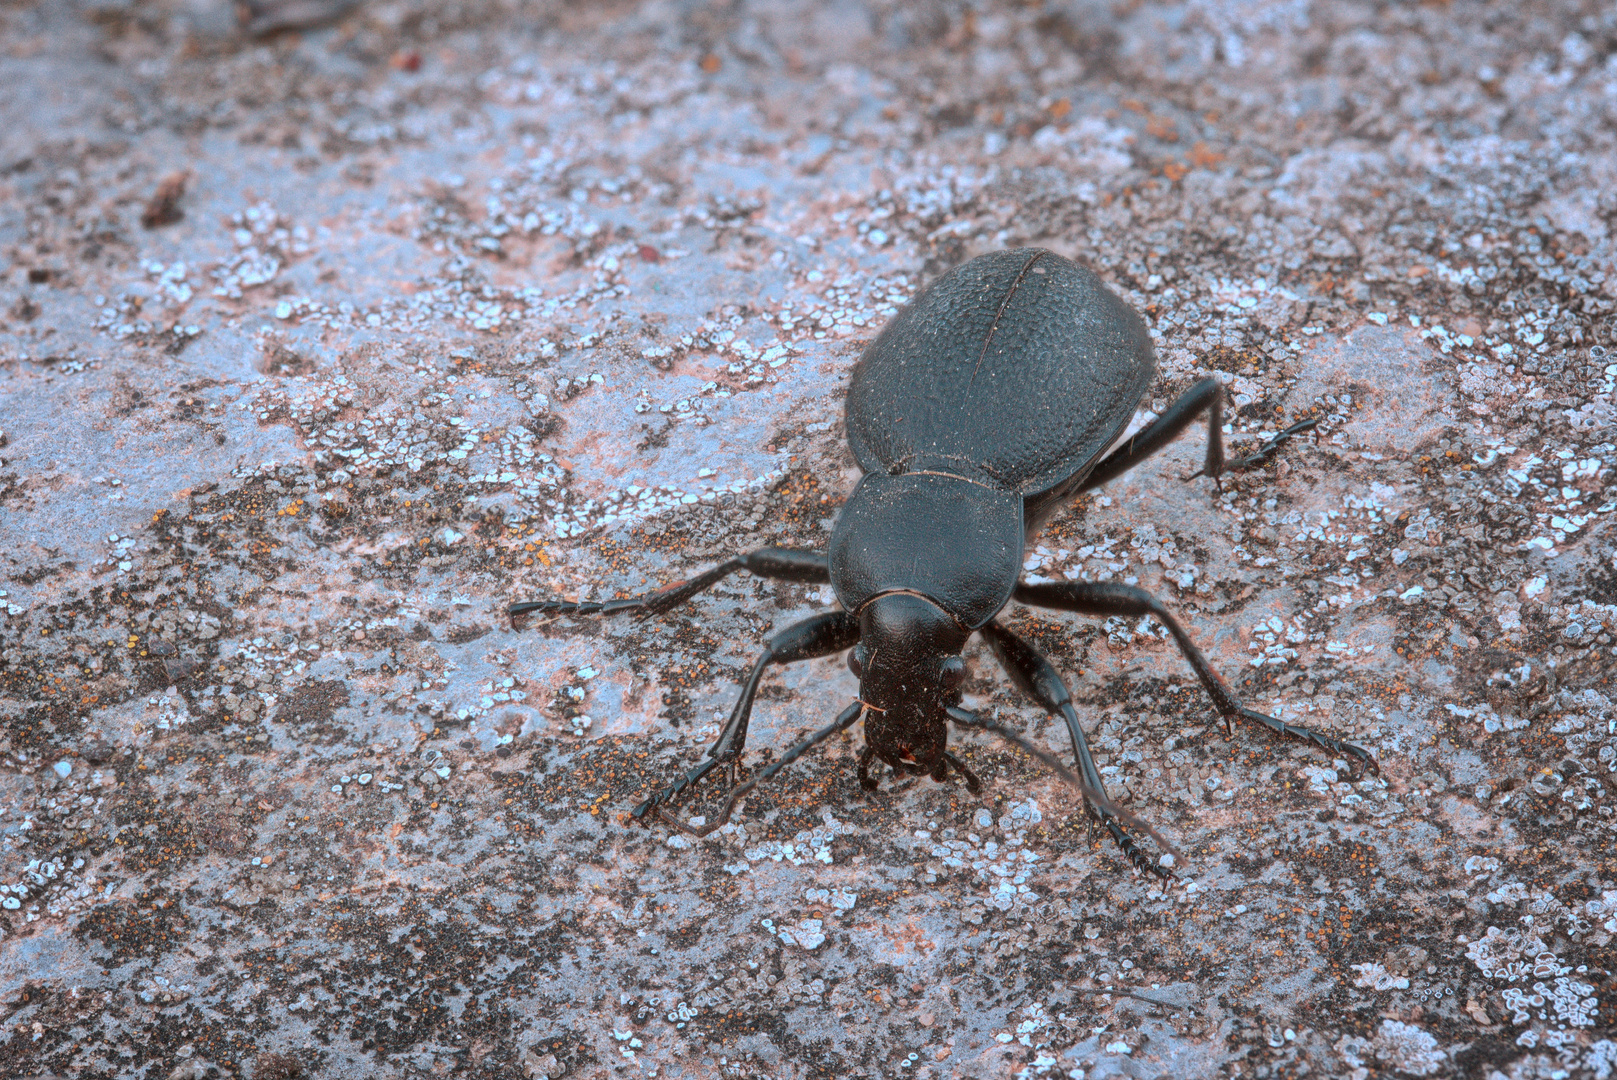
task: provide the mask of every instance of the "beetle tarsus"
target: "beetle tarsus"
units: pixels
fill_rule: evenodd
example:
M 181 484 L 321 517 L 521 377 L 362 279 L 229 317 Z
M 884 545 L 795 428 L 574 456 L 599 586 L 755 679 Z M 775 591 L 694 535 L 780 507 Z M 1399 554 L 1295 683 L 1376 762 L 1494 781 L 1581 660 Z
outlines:
M 649 825 L 648 815 L 665 818 L 664 806 L 673 801 L 688 788 L 699 781 L 724 762 L 717 759 L 709 759 L 691 769 L 678 779 L 647 798 L 631 811 L 631 818 Z
M 1379 776 L 1379 764 L 1372 754 L 1358 746 L 1323 734 L 1306 727 L 1290 724 L 1278 719 L 1245 707 L 1240 707 L 1238 715 L 1279 734 L 1302 741 L 1313 743 L 1323 749 L 1348 759 L 1356 768 L 1361 767 Z
M 1272 457 L 1283 444 L 1293 438 L 1317 427 L 1318 418 L 1310 418 L 1298 422 L 1272 436 L 1263 446 L 1253 453 L 1227 463 L 1224 470 L 1226 473 L 1246 470 L 1262 464 Z
M 1208 474 L 1218 489 L 1222 493 L 1222 477 L 1229 474 L 1246 471 L 1261 465 L 1271 459 L 1285 442 L 1318 426 L 1317 417 L 1298 422 L 1272 436 L 1257 450 L 1250 454 L 1224 463 L 1220 472 L 1215 474 L 1209 473 L 1205 467 L 1184 478 L 1186 482 Z
M 1190 426 L 1205 412 L 1207 416 L 1208 443 L 1202 468 L 1184 478 L 1187 482 L 1202 476 L 1210 477 L 1221 492 L 1223 475 L 1249 469 L 1266 461 L 1286 441 L 1317 426 L 1317 419 L 1303 420 L 1274 435 L 1256 452 L 1231 461 L 1226 459 L 1223 437 L 1223 384 L 1214 377 L 1200 380 L 1171 403 L 1166 410 L 1098 463 L 1078 490 L 1087 491 L 1100 486 L 1146 460 Z
M 867 743 L 861 751 L 857 761 L 857 777 L 861 786 L 865 791 L 870 792 L 877 790 L 880 781 L 870 775 L 870 766 L 875 757 L 875 749 Z
M 1031 644 L 995 620 L 980 631 L 1016 686 L 1050 713 L 1061 717 L 1066 725 L 1082 783 L 1100 794 L 1104 805 L 1085 795 L 1085 802 L 1090 814 L 1092 839 L 1096 821 L 1104 823 L 1114 840 L 1135 865 L 1149 868 L 1162 875 L 1163 869 L 1150 861 L 1138 848 L 1132 838 L 1118 826 L 1110 809 L 1112 805 L 1092 756 L 1065 682 L 1052 663 Z
M 1162 879 L 1171 879 L 1176 876 L 1171 868 L 1163 866 L 1159 861 L 1152 860 L 1148 854 L 1109 816 L 1103 816 L 1102 821 L 1114 840 L 1133 866 L 1142 871 L 1148 872 Z
M 1057 758 L 999 721 L 956 707 L 947 709 L 950 720 L 961 726 L 985 730 L 1021 749 L 1038 760 L 1081 795 L 1092 808 L 1103 816 L 1117 841 L 1136 863 L 1145 856 L 1131 854 L 1132 843 L 1117 827 L 1118 821 L 1149 835 L 1166 851 L 1182 861 L 1184 857 L 1174 845 L 1148 823 L 1118 806 L 1099 788 L 1068 768 Z M 1167 868 L 1159 868 L 1158 874 L 1172 874 Z M 1152 865 L 1147 858 L 1143 865 Z
M 508 606 L 508 614 L 513 617 L 531 613 L 558 615 L 581 615 L 614 614 L 620 611 L 633 610 L 641 606 L 641 601 L 635 598 L 628 598 L 605 601 L 569 601 L 557 599 L 519 602 Z
M 1214 702 L 1215 706 L 1228 724 L 1236 718 L 1243 718 L 1261 725 L 1278 734 L 1315 744 L 1325 749 L 1357 759 L 1373 771 L 1380 772 L 1372 753 L 1352 744 L 1326 736 L 1306 727 L 1288 724 L 1243 706 L 1192 640 L 1183 626 L 1161 601 L 1144 589 L 1113 582 L 1049 582 L 1036 584 L 1020 583 L 1013 593 L 1014 600 L 1035 606 L 1099 616 L 1141 617 L 1149 615 L 1167 628 Z
M 830 579 L 826 557 L 823 553 L 798 549 L 767 547 L 734 556 L 692 578 L 635 596 L 602 601 L 573 601 L 546 599 L 512 603 L 507 610 L 512 617 L 533 612 L 561 615 L 609 615 L 632 611 L 641 619 L 666 613 L 736 572 L 745 569 L 761 577 L 805 583 L 828 583 Z
M 681 831 L 698 838 L 707 836 L 729 822 L 740 799 L 763 782 L 771 780 L 784 769 L 820 743 L 852 726 L 861 716 L 864 707 L 857 700 L 840 713 L 832 722 L 791 747 L 780 758 L 743 783 L 735 784 L 727 795 L 722 808 L 712 822 L 697 826 L 681 821 L 667 809 L 667 803 L 697 779 L 718 764 L 717 758 L 687 773 L 685 777 L 642 802 L 630 815 L 639 821 L 653 811 L 658 818 Z
M 774 635 L 750 669 L 741 693 L 723 730 L 707 754 L 707 759 L 689 770 L 685 775 L 644 801 L 630 813 L 633 818 L 642 821 L 655 809 L 661 817 L 667 817 L 658 808 L 672 801 L 721 765 L 735 770 L 744 747 L 751 713 L 764 672 L 768 667 L 840 652 L 858 642 L 859 621 L 845 612 L 832 611 L 805 619 Z
M 953 753 L 945 752 L 943 760 L 960 773 L 966 785 L 968 792 L 972 794 L 978 794 L 981 788 L 981 782 L 977 775 Z

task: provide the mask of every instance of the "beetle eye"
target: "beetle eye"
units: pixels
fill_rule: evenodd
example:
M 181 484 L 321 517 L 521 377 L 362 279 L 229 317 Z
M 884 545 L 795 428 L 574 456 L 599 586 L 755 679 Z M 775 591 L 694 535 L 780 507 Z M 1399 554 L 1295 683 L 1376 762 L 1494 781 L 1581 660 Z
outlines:
M 966 672 L 963 659 L 957 656 L 944 659 L 941 670 L 941 681 L 945 690 L 952 691 L 959 688 L 964 681 Z
M 864 644 L 858 644 L 850 651 L 847 657 L 847 663 L 850 670 L 855 676 L 862 679 L 864 666 L 868 658 L 868 652 Z

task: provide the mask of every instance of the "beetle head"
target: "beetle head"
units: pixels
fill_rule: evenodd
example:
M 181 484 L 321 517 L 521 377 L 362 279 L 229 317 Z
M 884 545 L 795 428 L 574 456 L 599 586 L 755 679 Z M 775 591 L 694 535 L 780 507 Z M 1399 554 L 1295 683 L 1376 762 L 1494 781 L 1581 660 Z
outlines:
M 848 656 L 849 667 L 861 681 L 860 699 L 867 705 L 864 719 L 866 742 L 876 755 L 897 771 L 929 775 L 940 781 L 946 776 L 947 708 L 959 704 L 966 669 L 959 653 L 971 633 L 932 601 L 915 594 L 894 592 L 875 597 L 860 612 L 861 640 Z

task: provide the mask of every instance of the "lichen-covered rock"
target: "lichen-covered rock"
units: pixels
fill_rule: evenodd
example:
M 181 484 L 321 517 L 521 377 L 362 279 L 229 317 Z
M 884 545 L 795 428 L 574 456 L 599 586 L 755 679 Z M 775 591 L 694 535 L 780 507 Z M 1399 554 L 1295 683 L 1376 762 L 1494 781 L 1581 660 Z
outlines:
M 1590 4 L 1397 5 L 1370 18 L 1349 2 L 1085 5 L 811 2 L 605 6 L 478 2 L 250 5 L 267 37 L 246 35 L 223 0 L 9 5 L 0 19 L 0 929 L 0 1074 L 237 1077 L 1535 1075 L 1610 1076 L 1617 1019 L 1617 760 L 1613 199 L 1614 16 Z M 1152 621 L 1006 613 L 1067 678 L 1110 791 L 1186 853 L 1170 884 L 1138 877 L 1040 766 L 995 744 L 955 740 L 985 791 L 886 777 L 870 796 L 856 782 L 859 728 L 755 789 L 707 840 L 625 818 L 641 797 L 700 762 L 769 632 L 835 601 L 829 589 L 735 577 L 661 619 L 509 619 L 511 600 L 641 593 L 757 545 L 819 548 L 856 477 L 840 401 L 857 353 L 923 285 L 977 253 L 1038 244 L 1085 263 L 1146 320 L 1162 372 L 1143 404 L 1158 413 L 1197 375 L 1219 375 L 1235 453 L 1306 416 L 1319 424 L 1253 473 L 1186 483 L 1205 447 L 1199 431 L 1054 519 L 1023 559 L 1027 579 L 1132 581 L 1163 597 L 1250 706 L 1372 749 L 1381 778 L 1248 727 L 1227 735 L 1172 641 Z M 751 722 L 746 774 L 834 716 L 858 685 L 835 656 L 769 672 Z M 1059 749 L 1067 734 L 1018 695 L 986 649 L 968 646 L 967 702 Z M 718 819 L 729 779 L 717 774 L 673 811 L 698 826 Z

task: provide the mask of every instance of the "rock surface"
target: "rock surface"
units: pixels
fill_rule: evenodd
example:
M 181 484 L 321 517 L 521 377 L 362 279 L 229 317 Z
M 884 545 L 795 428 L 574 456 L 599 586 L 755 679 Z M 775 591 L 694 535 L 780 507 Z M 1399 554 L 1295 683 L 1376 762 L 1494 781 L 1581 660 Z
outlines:
M 252 37 L 216 0 L 81 0 L 0 10 L 0 1017 L 0 1074 L 164 1077 L 1613 1075 L 1617 1021 L 1617 545 L 1613 538 L 1617 19 L 1604 4 L 1000 3 L 251 3 Z M 1305 416 L 1318 429 L 1220 488 L 1198 479 L 1199 431 L 1057 518 L 1026 559 L 1028 575 L 1135 581 L 1165 598 L 1249 705 L 1370 748 L 1381 777 L 1245 725 L 1229 735 L 1160 627 L 1012 608 L 1008 622 L 1051 654 L 1071 685 L 1113 795 L 1186 851 L 1173 881 L 1139 875 L 1035 762 L 975 735 L 955 740 L 985 791 L 888 776 L 871 796 L 855 782 L 858 729 L 749 795 L 730 826 L 701 842 L 627 822 L 627 808 L 701 759 L 766 635 L 833 602 L 828 590 L 734 577 L 663 619 L 509 619 L 514 598 L 630 595 L 763 543 L 818 547 L 857 474 L 842 441 L 841 395 L 860 347 L 925 282 L 976 253 L 1035 243 L 1085 261 L 1147 318 L 1162 360 L 1153 411 L 1205 372 L 1226 380 L 1237 450 Z M 771 672 L 754 716 L 748 762 L 757 766 L 851 701 L 858 684 L 837 657 Z M 966 699 L 1060 750 L 1065 736 L 972 644 Z M 724 785 L 713 783 L 683 813 L 713 815 Z

